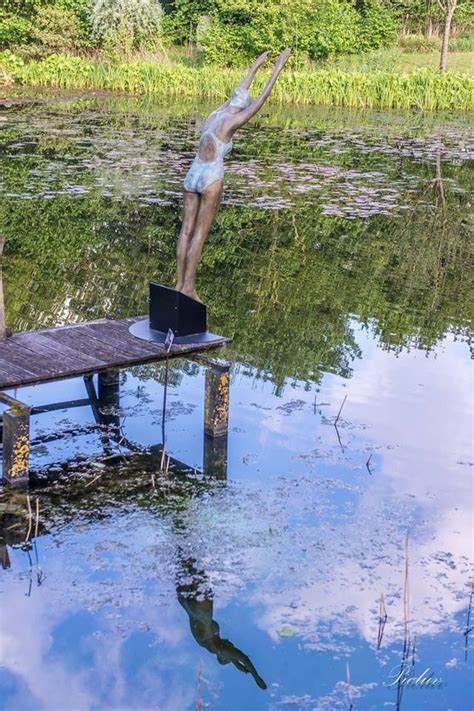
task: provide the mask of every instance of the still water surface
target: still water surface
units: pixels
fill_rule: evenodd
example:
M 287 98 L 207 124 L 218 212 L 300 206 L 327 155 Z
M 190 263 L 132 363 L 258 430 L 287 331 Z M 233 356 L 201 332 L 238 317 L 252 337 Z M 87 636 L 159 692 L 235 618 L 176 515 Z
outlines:
M 0 512 L 0 635 L 0 707 L 12 711 L 236 709 L 464 710 L 472 708 L 472 540 L 472 375 L 470 349 L 472 298 L 469 228 L 472 147 L 466 117 L 371 112 L 271 110 L 240 134 L 231 153 L 223 208 L 206 245 L 199 276 L 199 291 L 209 307 L 211 329 L 234 338 L 222 356 L 231 363 L 231 395 L 227 471 L 203 467 L 203 365 L 183 360 L 170 363 L 164 426 L 167 452 L 173 457 L 168 474 L 160 473 L 162 433 L 165 365 L 150 365 L 121 371 L 119 407 L 107 412 L 129 442 L 147 451 L 129 457 L 127 448 L 95 430 L 91 407 L 64 408 L 32 418 L 32 467 L 49 482 L 29 492 L 34 524 L 28 537 L 25 494 L 4 492 Z M 173 283 L 175 239 L 179 228 L 181 182 L 196 145 L 196 128 L 209 107 L 179 106 L 120 98 L 8 107 L 0 110 L 0 225 L 7 238 L 3 275 L 8 323 L 15 331 L 145 311 L 148 279 Z M 35 406 L 87 397 L 82 379 L 17 391 L 23 401 Z M 403 660 L 409 677 L 432 674 L 441 683 L 415 688 L 395 683 Z M 98 460 L 105 453 L 120 455 L 104 468 Z

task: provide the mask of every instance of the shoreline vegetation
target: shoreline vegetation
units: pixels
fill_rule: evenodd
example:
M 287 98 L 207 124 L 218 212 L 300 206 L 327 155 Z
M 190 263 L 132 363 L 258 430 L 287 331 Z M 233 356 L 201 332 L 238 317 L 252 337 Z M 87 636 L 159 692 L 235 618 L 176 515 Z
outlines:
M 68 90 L 94 90 L 126 92 L 132 94 L 220 100 L 226 99 L 242 78 L 242 71 L 236 68 L 223 68 L 215 65 L 187 66 L 182 63 L 163 63 L 151 58 L 143 58 L 108 61 L 63 54 L 53 54 L 43 59 L 26 62 L 9 51 L 0 54 L 0 88 L 24 86 L 39 88 L 54 88 Z M 407 73 L 385 69 L 366 71 L 349 70 L 337 67 L 289 71 L 283 74 L 270 99 L 274 103 L 300 105 L 327 105 L 352 108 L 380 108 L 434 111 L 449 110 L 474 111 L 474 77 L 468 73 L 448 71 L 440 72 L 424 67 Z M 258 92 L 267 78 L 263 76 L 254 82 L 253 92 Z

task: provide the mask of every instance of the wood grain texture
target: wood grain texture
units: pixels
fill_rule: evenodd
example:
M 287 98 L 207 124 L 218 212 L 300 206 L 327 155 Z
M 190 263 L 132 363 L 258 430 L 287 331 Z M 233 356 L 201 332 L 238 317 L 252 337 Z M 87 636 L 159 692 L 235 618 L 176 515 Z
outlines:
M 99 372 L 113 367 L 117 368 L 166 359 L 167 355 L 163 345 L 144 341 L 133 336 L 128 329 L 132 324 L 146 317 L 141 316 L 119 320 L 102 320 L 41 330 L 15 334 L 6 340 L 0 342 L 0 389 L 7 389 Z M 219 347 L 230 341 L 224 337 L 218 341 L 202 344 L 173 345 L 168 357 L 195 353 Z

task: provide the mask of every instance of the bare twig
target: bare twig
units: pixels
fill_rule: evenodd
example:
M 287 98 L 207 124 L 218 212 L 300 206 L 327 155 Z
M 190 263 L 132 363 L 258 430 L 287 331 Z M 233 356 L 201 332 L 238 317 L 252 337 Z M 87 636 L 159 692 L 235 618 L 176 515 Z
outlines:
M 98 474 L 90 481 L 85 484 L 85 488 L 89 487 L 90 486 L 98 480 L 101 476 L 101 474 Z
M 345 395 L 340 408 L 337 416 L 335 420 L 334 425 L 337 425 L 337 421 L 338 422 L 344 405 L 347 398 L 347 395 Z
M 349 711 L 352 711 L 353 705 L 352 694 L 352 690 L 350 678 L 350 671 L 349 664 L 350 663 L 346 662 L 346 681 L 348 689 L 349 709 Z
M 31 534 L 32 524 L 32 514 L 31 503 L 29 495 L 27 495 L 28 517 L 28 527 L 27 534 L 25 538 L 24 544 L 27 544 L 29 540 Z
M 384 599 L 383 593 L 381 593 L 379 604 L 379 624 L 377 644 L 377 649 L 380 649 L 383 637 L 385 625 L 387 621 L 387 614 Z
M 198 679 L 197 692 L 196 711 L 202 711 L 203 707 L 202 688 L 202 675 L 203 667 L 201 661 L 198 668 Z
M 39 519 L 39 499 L 40 498 L 36 497 L 36 512 L 35 531 L 35 537 L 36 539 L 38 535 Z
M 470 620 L 471 614 L 474 591 L 474 583 L 471 588 L 467 617 L 466 624 L 466 629 L 463 634 L 465 638 L 465 661 L 467 661 L 468 653 L 468 637 L 473 628 L 470 624 Z

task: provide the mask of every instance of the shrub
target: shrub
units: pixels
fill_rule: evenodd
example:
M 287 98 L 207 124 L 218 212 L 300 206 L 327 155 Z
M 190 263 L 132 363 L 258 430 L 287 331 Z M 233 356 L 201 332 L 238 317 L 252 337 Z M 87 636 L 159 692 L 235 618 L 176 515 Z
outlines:
M 361 29 L 357 44 L 357 52 L 365 52 L 392 45 L 395 43 L 397 35 L 397 22 L 395 14 L 389 5 L 384 4 L 379 0 L 368 0 L 364 5 L 361 18 Z
M 62 53 L 75 52 L 84 46 L 85 42 L 78 17 L 72 10 L 65 9 L 60 6 L 45 6 L 38 11 L 35 21 L 35 25 L 32 33 L 32 37 L 36 45 L 39 55 L 46 55 L 56 53 Z
M 151 44 L 160 34 L 160 28 L 163 11 L 158 0 L 91 0 L 91 15 L 93 32 L 97 38 L 110 47 L 115 47 L 119 49 L 125 44 L 125 48 L 137 48 Z
M 305 56 L 316 59 L 341 52 L 355 51 L 359 28 L 359 15 L 351 4 L 342 0 L 321 0 L 316 3 L 311 0 L 294 0 L 290 3 L 282 3 L 271 0 L 262 4 L 257 0 L 217 0 L 217 6 L 212 15 L 212 23 L 202 40 L 207 62 L 238 64 L 255 56 L 268 48 L 275 55 L 287 46 L 291 46 L 293 50 L 291 61 L 294 66 L 301 63 Z
M 466 35 L 461 35 L 450 40 L 449 45 L 449 51 L 462 52 L 474 52 L 474 34 L 464 34 Z
M 6 49 L 15 45 L 21 44 L 27 41 L 30 37 L 32 26 L 30 22 L 25 18 L 9 15 L 0 10 L 0 50 Z
M 426 37 L 423 35 L 413 35 L 408 35 L 399 38 L 398 44 L 403 51 L 408 52 L 426 53 L 439 50 L 441 43 L 438 37 Z
M 0 51 L 0 85 L 2 84 L 7 85 L 19 80 L 22 75 L 22 70 L 24 66 L 24 61 L 9 50 Z

